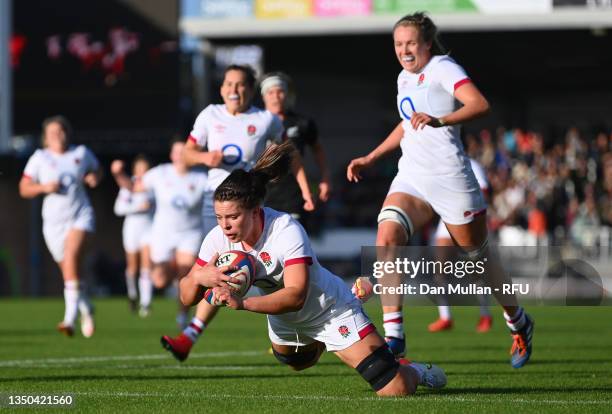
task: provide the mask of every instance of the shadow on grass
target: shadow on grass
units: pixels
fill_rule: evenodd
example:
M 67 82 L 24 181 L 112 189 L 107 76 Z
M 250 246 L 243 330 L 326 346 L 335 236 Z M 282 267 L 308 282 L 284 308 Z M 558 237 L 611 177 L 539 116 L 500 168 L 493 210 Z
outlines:
M 180 374 L 170 375 L 69 375 L 62 376 L 56 375 L 51 375 L 47 376 L 43 375 L 13 378 L 0 378 L 0 383 L 20 383 L 27 382 L 29 385 L 37 383 L 56 382 L 77 381 L 81 382 L 114 381 L 120 380 L 129 381 L 147 381 L 170 380 L 182 381 L 185 380 L 211 380 L 216 381 L 253 379 L 276 379 L 290 377 L 297 379 L 314 378 L 347 377 L 346 373 L 331 374 L 327 373 L 299 373 L 289 370 L 285 370 L 276 374 L 250 374 L 246 372 L 239 374 L 222 375 L 217 372 L 211 374 L 205 375 L 198 374 L 194 375 L 184 375 Z M 185 373 L 193 373 L 193 371 L 185 371 Z

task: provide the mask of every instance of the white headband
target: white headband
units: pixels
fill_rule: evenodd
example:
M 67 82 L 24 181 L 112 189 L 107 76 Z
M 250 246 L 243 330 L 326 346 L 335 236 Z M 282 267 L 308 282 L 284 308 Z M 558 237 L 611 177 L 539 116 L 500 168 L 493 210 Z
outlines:
M 268 90 L 274 87 L 280 87 L 286 94 L 288 90 L 287 82 L 277 75 L 273 75 L 266 78 L 261 82 L 261 93 L 262 95 L 266 94 Z

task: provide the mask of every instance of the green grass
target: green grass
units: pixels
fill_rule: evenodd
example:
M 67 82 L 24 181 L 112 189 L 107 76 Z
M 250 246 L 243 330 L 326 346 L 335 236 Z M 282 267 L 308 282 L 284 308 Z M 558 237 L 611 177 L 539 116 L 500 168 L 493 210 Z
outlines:
M 0 300 L 0 393 L 5 401 L 8 394 L 72 394 L 76 405 L 68 412 L 232 412 L 286 412 L 290 413 L 383 412 L 439 413 L 612 412 L 612 328 L 610 307 L 588 308 L 535 307 L 528 309 L 536 321 L 534 354 L 531 362 L 521 370 L 511 369 L 508 360 L 509 337 L 496 308 L 494 329 L 488 334 L 476 334 L 474 330 L 477 314 L 476 308 L 454 308 L 456 323 L 454 331 L 435 334 L 426 333 L 426 325 L 434 319 L 435 309 L 429 306 L 405 309 L 406 328 L 409 336 L 409 358 L 438 363 L 448 374 L 448 387 L 436 394 L 420 388 L 415 397 L 380 400 L 356 373 L 330 354 L 324 355 L 316 367 L 296 373 L 280 365 L 267 351 L 269 345 L 265 317 L 261 315 L 223 310 L 213 325 L 205 332 L 188 361 L 180 365 L 158 345 L 160 334 L 175 334 L 174 313 L 177 305 L 167 300 L 156 300 L 152 316 L 143 320 L 128 313 L 126 301 L 118 299 L 97 300 L 97 333 L 92 339 L 62 337 L 53 329 L 63 314 L 63 302 L 58 299 L 36 300 Z M 379 307 L 373 304 L 367 308 L 377 326 L 381 321 Z

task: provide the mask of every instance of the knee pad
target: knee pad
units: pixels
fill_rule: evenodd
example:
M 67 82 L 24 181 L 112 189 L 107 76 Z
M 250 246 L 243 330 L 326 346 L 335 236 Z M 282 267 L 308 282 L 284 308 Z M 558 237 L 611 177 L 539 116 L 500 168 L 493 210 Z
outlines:
M 377 349 L 362 361 L 359 364 L 356 369 L 359 373 L 371 386 L 376 391 L 378 391 L 387 385 L 395 376 L 399 368 L 399 364 L 391 352 L 386 344 Z
M 488 246 L 488 239 L 486 239 L 480 246 L 474 249 L 470 250 L 461 250 L 460 256 L 465 260 L 475 262 L 480 260 L 485 257 L 487 252 Z
M 316 349 L 309 351 L 302 352 L 289 354 L 282 354 L 273 349 L 273 354 L 279 362 L 293 367 L 297 367 L 309 364 L 316 358 L 318 354 L 318 350 Z
M 378 216 L 377 220 L 379 224 L 385 221 L 392 221 L 398 223 L 404 230 L 406 234 L 407 240 L 409 240 L 414 231 L 412 222 L 406 212 L 400 208 L 396 206 L 384 206 Z

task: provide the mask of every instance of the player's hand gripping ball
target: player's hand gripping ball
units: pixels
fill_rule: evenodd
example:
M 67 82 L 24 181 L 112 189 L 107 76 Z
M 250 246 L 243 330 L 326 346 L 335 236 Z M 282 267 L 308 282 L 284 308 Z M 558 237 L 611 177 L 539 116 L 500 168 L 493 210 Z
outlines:
M 363 303 L 367 302 L 373 294 L 373 286 L 368 277 L 358 277 L 353 285 L 351 290 L 355 297 L 359 299 Z
M 227 283 L 232 293 L 242 298 L 247 292 L 251 286 L 255 276 L 255 270 L 256 262 L 255 258 L 251 255 L 242 251 L 234 250 L 220 254 L 215 264 L 216 267 L 231 266 L 238 270 L 225 273 L 229 276 L 241 281 L 241 284 Z M 204 299 L 209 303 L 216 306 L 223 306 L 224 304 L 218 300 L 214 293 L 213 288 L 208 288 L 204 295 Z

